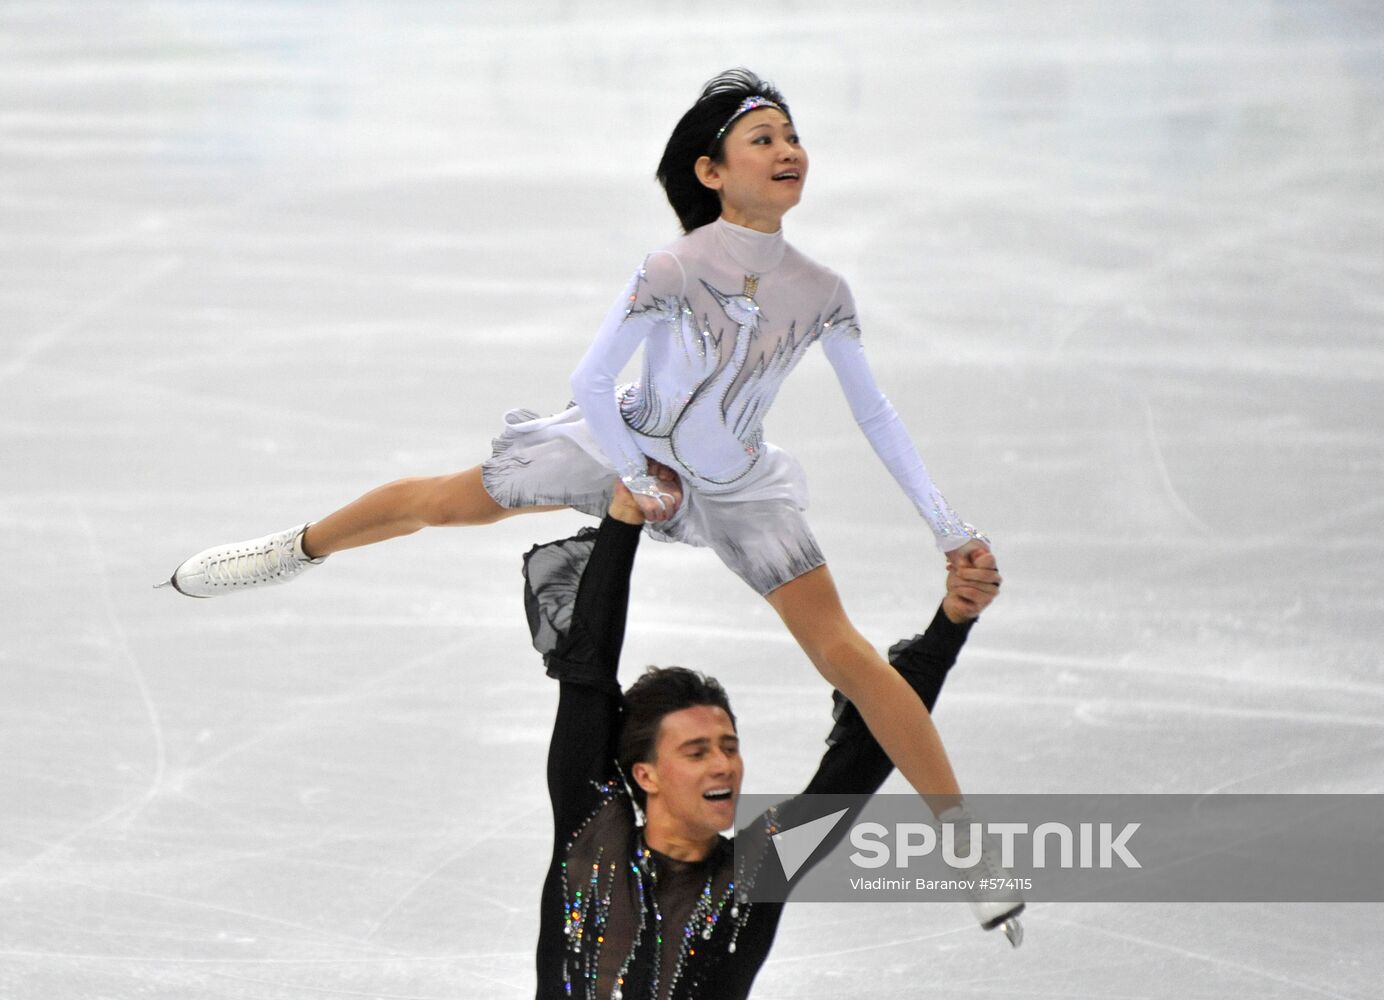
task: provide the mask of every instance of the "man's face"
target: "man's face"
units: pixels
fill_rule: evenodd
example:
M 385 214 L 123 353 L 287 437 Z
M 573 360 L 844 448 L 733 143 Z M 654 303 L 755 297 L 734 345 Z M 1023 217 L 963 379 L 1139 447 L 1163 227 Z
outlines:
M 647 811 L 653 823 L 657 811 L 660 823 L 671 820 L 671 826 L 688 839 L 707 839 L 732 826 L 743 774 L 743 762 L 739 752 L 739 740 L 730 716 L 718 706 L 695 706 L 664 715 L 658 733 L 655 761 L 636 763 L 633 774 L 648 794 Z

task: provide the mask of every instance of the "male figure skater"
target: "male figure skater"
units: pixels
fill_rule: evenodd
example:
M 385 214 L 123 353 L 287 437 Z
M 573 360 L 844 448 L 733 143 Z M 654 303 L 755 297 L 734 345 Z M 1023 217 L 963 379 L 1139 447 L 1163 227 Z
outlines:
M 632 567 L 643 516 L 619 484 L 600 529 L 535 548 L 525 557 L 526 603 L 535 642 L 561 689 L 547 769 L 556 830 L 553 856 L 543 890 L 537 961 L 538 997 L 592 1000 L 733 1000 L 746 997 L 772 943 L 783 904 L 746 901 L 731 842 L 719 834 L 732 824 L 744 768 L 728 696 L 716 681 L 684 668 L 650 669 L 622 696 L 617 678 Z M 952 569 L 946 596 L 926 632 L 891 648 L 890 660 L 910 682 L 930 710 L 975 618 L 995 598 L 1000 580 L 991 556 L 984 552 L 975 566 Z M 873 794 L 893 768 L 853 707 L 839 698 L 828 751 L 805 793 Z M 985 927 L 1002 926 L 1017 946 L 1019 901 L 975 908 Z M 738 835 L 763 837 L 773 831 L 768 813 Z M 635 803 L 646 819 L 638 824 Z

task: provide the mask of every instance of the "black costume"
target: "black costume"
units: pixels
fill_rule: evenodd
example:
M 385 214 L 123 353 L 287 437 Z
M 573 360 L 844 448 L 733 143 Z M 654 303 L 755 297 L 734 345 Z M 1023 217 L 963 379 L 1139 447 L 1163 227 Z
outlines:
M 537 961 L 538 997 L 627 1000 L 734 1000 L 745 997 L 772 944 L 783 904 L 745 902 L 745 886 L 755 871 L 736 871 L 732 843 L 724 837 L 702 862 L 677 861 L 648 848 L 616 760 L 623 702 L 617 678 L 632 567 L 641 529 L 607 517 L 598 529 L 533 549 L 525 558 L 526 604 L 537 647 L 544 652 L 549 674 L 563 682 L 547 767 L 556 831 L 554 852 L 543 890 Z M 839 697 L 831 744 L 805 793 L 870 795 L 882 784 L 893 766 L 854 708 Z M 971 626 L 954 624 L 939 610 L 925 633 L 895 644 L 889 656 L 930 710 Z M 736 835 L 767 843 L 778 819 L 788 819 L 781 811 L 760 816 Z

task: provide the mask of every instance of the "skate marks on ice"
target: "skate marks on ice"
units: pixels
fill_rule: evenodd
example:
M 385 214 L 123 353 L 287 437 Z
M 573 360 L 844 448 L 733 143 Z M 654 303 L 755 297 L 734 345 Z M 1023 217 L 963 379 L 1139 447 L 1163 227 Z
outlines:
M 72 333 L 97 321 L 105 314 L 152 288 L 172 274 L 180 267 L 181 261 L 176 258 L 165 258 L 154 263 L 128 281 L 92 302 L 83 304 L 68 317 L 55 325 L 39 332 L 18 345 L 10 357 L 0 363 L 0 384 L 24 373 L 35 359 Z
M 950 680 L 937 715 L 963 777 L 979 791 L 1381 791 L 1379 635 L 1384 626 L 1378 516 L 1384 509 L 1379 356 L 1384 95 L 1379 19 L 1362 4 L 1090 5 L 1033 15 L 954 4 L 902 12 L 897 4 L 724 6 L 699 16 L 541 4 L 521 19 L 503 4 L 362 6 L 201 4 L 92 5 L 16 1 L 0 12 L 0 548 L 10 572 L 0 577 L 0 809 L 0 992 L 20 1000 L 112 996 L 253 998 L 531 996 L 534 913 L 548 845 L 541 775 L 554 694 L 529 651 L 517 600 L 517 553 L 582 522 L 556 515 L 353 554 L 283 593 L 194 603 L 146 588 L 193 550 L 293 523 L 389 478 L 464 467 L 483 455 L 507 407 L 561 408 L 568 376 L 616 288 L 673 226 L 648 177 L 664 132 L 700 81 L 742 62 L 775 76 L 792 98 L 814 158 L 814 179 L 789 238 L 851 279 L 874 367 L 950 499 L 1000 540 L 1007 590 Z M 757 996 L 872 996 L 1369 997 L 1383 974 L 1380 907 L 1034 907 L 1025 948 L 1011 954 L 949 907 L 791 907 Z M 737 700 L 754 788 L 790 787 L 808 775 L 825 731 L 826 695 L 770 613 L 704 554 L 647 545 L 641 555 L 629 663 L 682 661 L 720 674 Z M 810 357 L 784 389 L 770 435 L 804 462 L 813 490 L 813 522 L 857 624 L 879 645 L 919 630 L 940 586 L 926 538 L 852 425 L 824 363 Z M 721 21 L 771 29 L 728 42 Z

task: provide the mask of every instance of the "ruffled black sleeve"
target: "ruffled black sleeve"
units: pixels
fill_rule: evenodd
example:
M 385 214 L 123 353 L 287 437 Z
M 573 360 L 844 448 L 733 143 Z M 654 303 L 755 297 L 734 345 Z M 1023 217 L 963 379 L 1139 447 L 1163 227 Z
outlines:
M 548 784 L 558 834 L 569 833 L 609 796 L 609 782 L 618 779 L 617 755 L 622 701 L 617 672 L 626 622 L 630 577 L 641 529 L 606 517 L 599 529 L 585 529 L 574 537 L 534 547 L 525 557 L 525 603 L 535 647 L 543 654 L 548 673 L 562 683 L 548 760 Z

